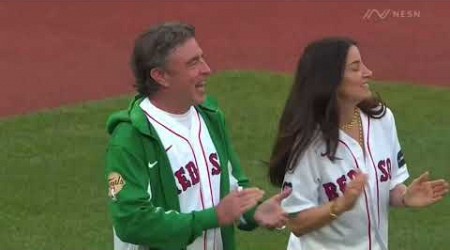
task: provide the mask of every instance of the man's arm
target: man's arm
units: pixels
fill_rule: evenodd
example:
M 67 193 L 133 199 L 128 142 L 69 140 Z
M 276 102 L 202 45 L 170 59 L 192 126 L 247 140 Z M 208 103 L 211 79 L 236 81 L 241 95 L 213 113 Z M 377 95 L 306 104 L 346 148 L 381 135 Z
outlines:
M 106 165 L 106 172 L 109 184 L 108 186 L 111 199 L 109 203 L 109 208 L 117 235 L 122 241 L 142 245 L 147 245 L 156 248 L 181 248 L 188 245 L 201 235 L 202 231 L 220 226 L 219 225 L 216 209 L 212 208 L 201 211 L 196 211 L 184 214 L 173 210 L 166 210 L 153 204 L 150 195 L 148 191 L 151 184 L 148 179 L 147 166 L 143 161 L 122 147 L 113 145 L 109 147 L 107 154 Z

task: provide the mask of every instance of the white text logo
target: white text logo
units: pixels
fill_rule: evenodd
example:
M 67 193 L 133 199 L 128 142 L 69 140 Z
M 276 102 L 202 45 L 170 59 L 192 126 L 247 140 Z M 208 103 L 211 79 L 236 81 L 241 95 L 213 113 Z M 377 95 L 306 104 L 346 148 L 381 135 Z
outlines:
M 375 9 L 367 9 L 363 17 L 363 19 L 368 20 L 385 20 L 388 18 L 419 18 L 421 13 L 420 14 L 420 10 L 401 10 L 385 9 L 381 10 Z

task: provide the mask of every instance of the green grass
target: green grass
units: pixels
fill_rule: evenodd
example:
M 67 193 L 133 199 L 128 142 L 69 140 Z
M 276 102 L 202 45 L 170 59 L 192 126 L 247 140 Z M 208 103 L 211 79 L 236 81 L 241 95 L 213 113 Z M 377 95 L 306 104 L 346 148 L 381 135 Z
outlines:
M 5 118 L 0 120 L 0 193 L 0 249 L 112 249 L 111 226 L 106 209 L 107 197 L 103 177 L 105 145 L 108 139 L 104 128 L 107 115 L 128 105 L 129 96 L 76 106 L 57 109 L 21 117 Z M 279 116 L 289 89 L 291 78 L 287 76 L 263 73 L 248 73 L 228 72 L 215 76 L 211 79 L 208 91 L 218 99 L 228 118 L 236 148 L 247 173 L 256 185 L 267 190 L 268 195 L 276 193 L 277 189 L 269 185 L 266 176 L 266 170 L 260 161 L 268 158 Z M 400 137 L 412 177 L 430 169 L 432 176 L 450 179 L 450 168 L 448 164 L 450 143 L 450 109 L 446 106 L 450 101 L 450 90 L 407 85 L 385 84 L 374 84 L 373 88 L 379 92 L 395 113 Z M 448 234 L 450 230 L 450 199 L 446 198 L 444 202 L 425 210 L 392 210 L 390 224 L 390 249 L 443 249 L 450 245 Z M 254 232 L 238 232 L 238 249 L 285 249 L 288 234 L 284 232 L 271 232 L 261 229 Z

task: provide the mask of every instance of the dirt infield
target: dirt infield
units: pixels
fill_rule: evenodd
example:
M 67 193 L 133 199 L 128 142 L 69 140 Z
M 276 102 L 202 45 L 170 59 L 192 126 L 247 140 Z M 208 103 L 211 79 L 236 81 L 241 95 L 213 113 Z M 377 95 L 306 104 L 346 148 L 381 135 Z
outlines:
M 84 1 L 62 2 L 51 1 L 35 2 L 30 1 L 21 3 L 0 3 L 0 69 L 2 89 L 0 96 L 0 116 L 25 113 L 59 105 L 113 96 L 131 91 L 132 78 L 128 66 L 129 55 L 135 36 L 149 26 L 167 20 L 180 20 L 194 24 L 197 28 L 198 38 L 212 68 L 217 71 L 234 69 L 271 70 L 282 72 L 292 72 L 302 47 L 312 39 L 332 35 L 350 36 L 359 41 L 366 64 L 373 69 L 377 79 L 386 80 L 411 81 L 416 83 L 450 86 L 450 74 L 446 73 L 450 65 L 450 34 L 448 30 L 450 2 L 444 2 L 368 2 L 348 2 L 238 1 L 195 1 L 189 2 L 175 1 L 147 3 L 138 1 L 131 3 L 98 1 L 92 2 Z

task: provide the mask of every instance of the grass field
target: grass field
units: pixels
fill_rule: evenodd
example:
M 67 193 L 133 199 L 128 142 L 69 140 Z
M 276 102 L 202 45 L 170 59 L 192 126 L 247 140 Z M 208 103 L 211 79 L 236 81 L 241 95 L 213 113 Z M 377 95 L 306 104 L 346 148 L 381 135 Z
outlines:
M 12 250 L 35 249 L 112 249 L 111 226 L 106 209 L 107 197 L 103 176 L 105 146 L 107 142 L 105 127 L 106 118 L 111 112 L 126 107 L 130 96 L 107 100 L 42 112 L 21 117 L 5 118 L 0 120 L 0 163 L 0 249 Z M 256 185 L 265 189 L 269 195 L 278 191 L 269 185 L 266 176 L 266 170 L 260 161 L 268 158 L 279 116 L 289 89 L 291 78 L 287 76 L 263 73 L 250 73 L 228 72 L 212 77 L 207 90 L 218 99 L 228 118 L 235 144 L 247 173 Z M 411 174 L 415 176 L 429 169 L 433 177 L 443 177 L 450 181 L 449 147 L 450 143 L 450 90 L 391 83 L 387 84 L 373 84 L 372 88 L 378 91 L 395 113 L 400 137 Z M 390 249 L 447 249 L 450 244 L 450 196 L 444 202 L 425 210 L 392 210 L 390 223 Z M 252 233 L 238 232 L 238 248 L 248 250 L 263 249 L 271 250 L 285 249 L 288 232 L 270 232 L 263 229 Z

